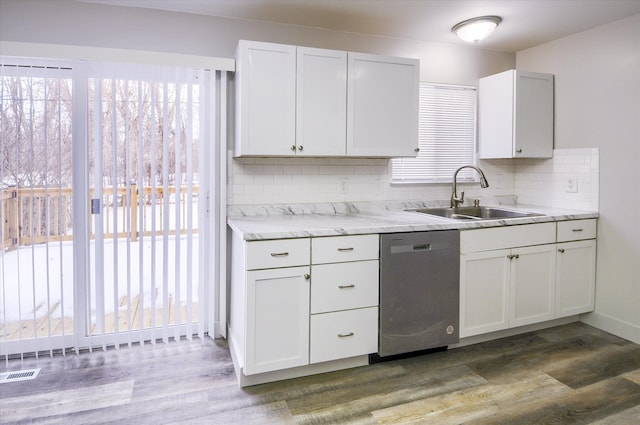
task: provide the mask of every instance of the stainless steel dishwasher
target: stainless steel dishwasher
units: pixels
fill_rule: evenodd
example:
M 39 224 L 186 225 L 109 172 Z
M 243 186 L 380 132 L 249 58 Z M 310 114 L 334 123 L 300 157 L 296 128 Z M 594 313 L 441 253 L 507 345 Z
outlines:
M 459 341 L 459 231 L 455 230 L 384 234 L 380 235 L 380 299 L 379 322 L 379 358 L 446 346 Z

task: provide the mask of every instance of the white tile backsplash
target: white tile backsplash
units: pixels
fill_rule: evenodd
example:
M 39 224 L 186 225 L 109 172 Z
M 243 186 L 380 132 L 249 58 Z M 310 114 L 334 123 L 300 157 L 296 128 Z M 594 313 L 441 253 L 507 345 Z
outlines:
M 451 191 L 451 184 L 390 184 L 390 161 L 386 159 L 337 158 L 234 158 L 229 151 L 228 205 L 288 204 L 334 202 L 390 201 L 415 199 L 422 200 L 434 200 L 449 199 Z M 459 184 L 459 189 L 465 191 L 465 199 L 470 200 L 479 197 L 518 195 L 519 202 L 544 206 L 597 211 L 598 201 L 598 149 L 559 149 L 554 151 L 554 158 L 544 160 L 488 160 L 479 162 L 490 184 L 489 188 L 481 189 L 478 183 Z M 578 180 L 578 193 L 565 193 L 565 181 L 570 175 Z
M 515 172 L 515 192 L 520 203 L 562 208 L 594 211 L 598 211 L 599 195 L 599 150 L 595 148 L 588 148 L 584 149 L 555 149 L 553 158 L 540 160 L 535 159 L 520 159 L 516 161 Z M 577 193 L 567 192 L 567 182 L 570 178 L 577 180 Z

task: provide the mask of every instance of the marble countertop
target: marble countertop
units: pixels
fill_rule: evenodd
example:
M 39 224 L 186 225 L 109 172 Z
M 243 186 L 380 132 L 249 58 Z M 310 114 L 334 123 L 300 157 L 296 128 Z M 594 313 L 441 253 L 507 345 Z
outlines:
M 443 206 L 443 201 L 403 201 L 367 203 L 339 203 L 267 206 L 233 207 L 229 210 L 228 224 L 234 231 L 240 233 L 244 240 L 257 240 L 384 233 L 480 228 L 593 218 L 599 217 L 597 212 L 569 210 L 518 204 L 512 199 L 500 198 L 481 204 L 485 206 L 496 206 L 502 208 L 541 214 L 541 216 L 490 220 L 466 221 L 443 218 L 405 210 L 406 209 Z

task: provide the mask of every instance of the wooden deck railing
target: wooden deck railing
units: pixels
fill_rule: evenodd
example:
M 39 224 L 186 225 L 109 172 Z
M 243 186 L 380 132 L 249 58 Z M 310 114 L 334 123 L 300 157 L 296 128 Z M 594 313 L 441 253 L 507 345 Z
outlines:
M 106 187 L 102 189 L 101 215 L 92 215 L 90 227 L 90 236 L 92 240 L 95 236 L 96 220 L 102 217 L 103 229 L 103 237 L 108 238 L 130 237 L 135 242 L 140 236 L 151 235 L 154 231 L 151 227 L 152 215 L 155 215 L 155 233 L 159 234 L 164 233 L 164 214 L 170 214 L 168 235 L 183 234 L 188 232 L 188 204 L 192 202 L 192 231 L 197 233 L 198 187 L 192 187 L 192 198 L 188 199 L 187 187 L 170 186 L 166 194 L 163 187 L 154 188 L 146 186 L 139 189 L 136 184 L 128 187 Z M 1 190 L 0 216 L 3 222 L 0 228 L 2 232 L 0 239 L 4 249 L 15 249 L 19 246 L 72 239 L 72 206 L 73 192 L 71 188 L 53 189 L 37 188 L 9 189 Z M 175 216 L 180 211 L 180 220 L 176 225 Z M 94 190 L 90 189 L 90 198 L 93 198 Z M 169 197 L 167 211 L 165 195 Z M 113 220 L 116 213 L 118 220 Z

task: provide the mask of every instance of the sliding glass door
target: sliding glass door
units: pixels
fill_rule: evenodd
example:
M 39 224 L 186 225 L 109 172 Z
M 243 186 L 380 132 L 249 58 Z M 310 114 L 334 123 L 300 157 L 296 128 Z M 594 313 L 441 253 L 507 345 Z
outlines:
M 40 61 L 35 65 L 10 59 L 2 62 L 0 178 L 2 231 L 0 256 L 0 355 L 7 356 L 36 352 L 99 347 L 203 336 L 216 321 L 214 307 L 217 294 L 213 283 L 224 278 L 224 202 L 219 195 L 224 193 L 224 116 L 226 72 L 137 65 L 77 63 L 45 65 Z

